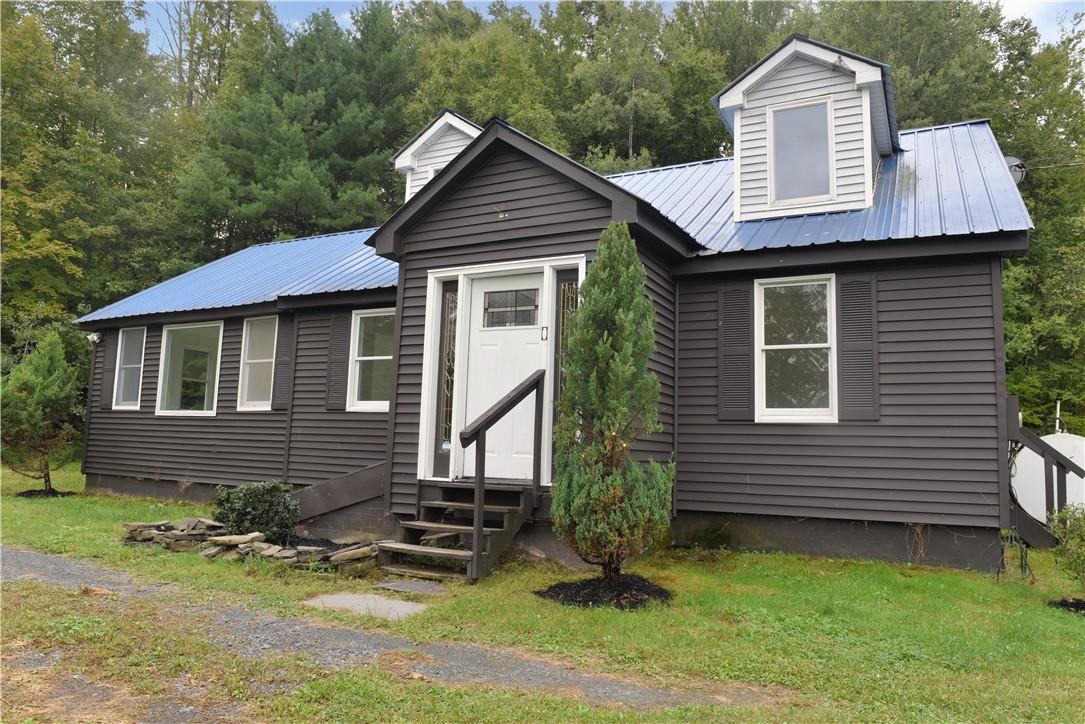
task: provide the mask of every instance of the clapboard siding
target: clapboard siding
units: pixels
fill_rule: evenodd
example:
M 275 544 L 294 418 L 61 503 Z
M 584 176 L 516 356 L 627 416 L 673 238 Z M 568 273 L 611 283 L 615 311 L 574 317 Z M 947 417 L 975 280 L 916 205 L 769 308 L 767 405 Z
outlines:
M 410 174 L 407 185 L 408 197 L 412 196 L 424 187 L 436 172 L 446 165 L 473 140 L 471 136 L 456 128 L 446 127 L 443 133 L 437 138 L 415 158 L 415 165 Z
M 326 410 L 327 383 L 329 367 L 328 353 L 333 314 L 337 311 L 351 311 L 344 309 L 323 309 L 300 313 L 296 356 L 289 454 L 289 480 L 293 483 L 315 483 L 385 459 L 388 423 L 388 413 L 333 411 Z
M 325 410 L 328 338 L 332 308 L 298 313 L 298 334 L 291 411 L 237 412 L 236 403 L 243 319 L 235 318 L 225 320 L 217 411 L 215 417 L 167 417 L 154 415 L 162 331 L 161 325 L 148 326 L 140 411 L 117 411 L 100 409 L 107 344 L 97 344 L 95 351 L 85 468 L 87 473 L 145 479 L 221 484 L 234 484 L 284 478 L 284 462 L 288 464 L 286 478 L 290 483 L 312 484 L 385 459 L 388 422 L 388 413 L 329 412 Z M 116 328 L 104 332 L 116 336 Z
M 640 256 L 646 270 L 646 293 L 652 301 L 655 315 L 654 331 L 655 337 L 655 350 L 649 360 L 649 369 L 656 374 L 660 382 L 659 419 L 662 428 L 660 432 L 638 439 L 633 446 L 633 455 L 640 459 L 670 460 L 673 456 L 674 442 L 673 430 L 674 414 L 675 308 L 676 304 L 674 284 L 666 264 L 654 255 L 646 252 L 642 245 Z
M 147 326 L 140 409 L 129 411 L 101 409 L 102 382 L 100 373 L 96 373 L 91 398 L 89 433 L 86 445 L 86 471 L 90 474 L 125 476 L 145 479 L 232 484 L 281 478 L 285 438 L 285 412 L 237 412 L 236 407 L 243 319 L 234 318 L 224 320 L 216 415 L 212 417 L 177 417 L 155 416 L 155 408 L 162 338 L 162 324 Z M 96 346 L 95 368 L 104 370 L 106 343 Z M 117 336 L 117 329 L 109 329 L 104 334 Z
M 874 145 L 866 142 L 862 91 L 856 89 L 854 74 L 833 69 L 803 57 L 794 57 L 770 76 L 748 91 L 740 116 L 738 159 L 741 165 L 739 177 L 740 212 L 744 218 L 769 213 L 780 216 L 781 210 L 771 206 L 769 197 L 768 108 L 781 103 L 828 97 L 832 100 L 833 114 L 830 121 L 835 147 L 835 197 L 832 201 L 804 207 L 802 213 L 832 211 L 866 207 L 867 192 L 866 169 L 874 160 L 867 150 Z
M 994 285 L 1001 283 L 987 260 L 950 262 L 938 266 L 900 265 L 872 269 L 877 281 L 880 416 L 878 420 L 832 424 L 761 424 L 721 421 L 717 417 L 717 297 L 720 281 L 683 281 L 679 288 L 679 392 L 677 508 L 681 510 L 990 526 L 999 526 L 999 464 Z
M 465 180 L 403 234 L 403 284 L 391 468 L 391 511 L 412 516 L 416 510 L 418 483 L 417 474 L 427 273 L 433 269 L 583 253 L 590 261 L 594 256 L 600 232 L 611 221 L 611 204 L 607 201 L 518 151 L 500 147 Z M 661 412 L 665 432 L 637 443 L 638 456 L 668 458 L 672 450 L 673 400 L 674 296 L 672 283 L 664 265 L 650 256 L 643 255 L 648 271 L 648 291 L 655 302 L 658 350 L 652 359 L 652 368 L 659 374 L 663 389 Z

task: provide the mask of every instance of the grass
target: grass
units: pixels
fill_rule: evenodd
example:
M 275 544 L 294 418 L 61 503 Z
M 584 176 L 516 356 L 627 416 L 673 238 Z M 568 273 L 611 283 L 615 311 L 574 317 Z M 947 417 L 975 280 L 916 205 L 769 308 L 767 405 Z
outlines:
M 1074 592 L 1072 582 L 1058 573 L 1049 554 L 1032 554 L 1035 582 L 1023 581 L 1013 568 L 999 581 L 992 575 L 924 567 L 767 554 L 671 550 L 638 562 L 632 570 L 674 591 L 674 604 L 631 613 L 569 608 L 537 598 L 533 592 L 574 575 L 559 567 L 510 561 L 476 586 L 458 585 L 421 615 L 396 623 L 329 614 L 346 625 L 384 628 L 420 641 L 457 640 L 517 648 L 638 679 L 696 688 L 731 681 L 787 688 L 791 693 L 785 706 L 758 714 L 743 711 L 740 718 L 855 720 L 1077 720 L 1085 697 L 1085 621 L 1073 614 L 1048 608 L 1047 600 Z M 206 507 L 109 496 L 80 496 L 49 500 L 12 498 L 10 493 L 29 484 L 3 475 L 3 543 L 88 558 L 153 579 L 179 582 L 195 595 L 244 596 L 249 603 L 296 615 L 299 600 L 320 591 L 367 588 L 369 583 L 328 580 L 266 564 L 243 566 L 119 543 L 121 522 L 208 513 Z M 264 714 L 274 719 L 350 719 L 372 701 L 395 719 L 486 717 L 473 692 L 425 684 L 389 687 L 380 673 L 352 674 L 309 681 L 295 692 L 266 703 Z M 545 719 L 584 714 L 559 700 L 486 691 L 487 704 Z M 80 475 L 66 471 L 57 477 L 60 489 L 82 490 Z

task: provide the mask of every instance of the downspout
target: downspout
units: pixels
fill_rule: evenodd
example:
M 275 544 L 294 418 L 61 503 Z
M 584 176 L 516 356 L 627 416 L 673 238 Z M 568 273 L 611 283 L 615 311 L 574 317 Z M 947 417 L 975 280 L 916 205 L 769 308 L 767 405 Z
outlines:
M 292 438 L 292 416 L 294 404 L 295 390 L 297 375 L 297 357 L 298 339 L 300 327 L 300 313 L 291 314 L 293 327 L 293 348 L 292 375 L 289 383 L 290 393 L 287 405 L 284 427 L 285 431 L 283 451 L 282 474 L 282 482 L 289 484 L 289 468 Z
M 679 359 L 680 349 L 679 288 L 680 280 L 674 277 L 673 282 L 674 308 L 674 350 L 672 360 L 673 393 L 672 414 L 672 461 L 676 466 L 676 472 L 675 479 L 672 484 L 671 517 L 676 517 L 677 511 L 677 460 L 679 436 L 679 399 L 680 383 L 679 376 L 680 370 Z

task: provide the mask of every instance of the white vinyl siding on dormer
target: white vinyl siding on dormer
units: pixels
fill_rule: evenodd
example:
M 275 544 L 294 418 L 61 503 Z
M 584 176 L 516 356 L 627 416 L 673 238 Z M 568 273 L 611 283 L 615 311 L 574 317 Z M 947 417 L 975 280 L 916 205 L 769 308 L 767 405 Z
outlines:
M 739 220 L 747 220 L 864 208 L 868 205 L 872 176 L 873 153 L 868 116 L 864 115 L 864 90 L 856 88 L 854 74 L 836 70 L 802 56 L 795 56 L 745 93 L 745 104 L 736 115 L 736 155 L 738 164 Z M 773 109 L 801 106 L 805 102 L 827 102 L 830 110 L 831 159 L 833 166 L 829 171 L 832 181 L 829 195 L 808 203 L 774 200 L 771 190 L 773 161 L 770 134 L 770 114 Z
M 427 147 L 415 156 L 414 166 L 407 174 L 406 199 L 410 198 L 424 187 L 428 181 L 432 178 L 465 148 L 474 139 L 461 130 L 448 126 Z

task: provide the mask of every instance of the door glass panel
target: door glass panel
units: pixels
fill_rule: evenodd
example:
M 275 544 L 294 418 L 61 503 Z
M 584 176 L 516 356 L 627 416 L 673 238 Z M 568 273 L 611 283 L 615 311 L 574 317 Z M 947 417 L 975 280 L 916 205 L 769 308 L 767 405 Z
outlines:
M 525 289 L 502 291 L 486 292 L 484 298 L 484 305 L 483 326 L 487 328 L 519 326 L 532 326 L 537 324 L 538 314 L 538 289 Z
M 452 406 L 454 385 L 455 357 L 455 339 L 458 299 L 458 286 L 446 283 L 443 303 L 442 336 L 441 344 L 442 356 L 441 361 L 438 417 L 439 423 L 438 452 L 448 452 L 451 447 L 453 410 Z

